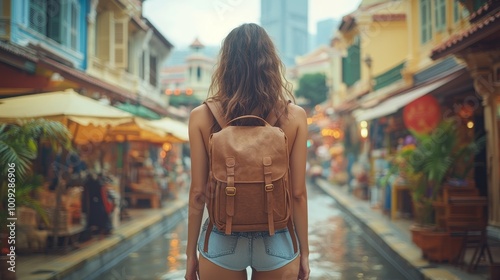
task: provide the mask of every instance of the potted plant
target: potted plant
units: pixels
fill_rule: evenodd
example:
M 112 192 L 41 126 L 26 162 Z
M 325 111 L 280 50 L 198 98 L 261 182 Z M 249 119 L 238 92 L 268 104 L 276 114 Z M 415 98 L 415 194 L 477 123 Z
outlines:
M 456 244 L 460 245 L 460 240 L 451 239 L 449 233 L 435 227 L 435 206 L 440 197 L 443 187 L 449 177 L 461 175 L 464 179 L 469 175 L 474 163 L 473 158 L 480 150 L 484 142 L 482 138 L 465 143 L 461 143 L 458 131 L 453 120 L 442 120 L 433 132 L 425 135 L 413 134 L 416 139 L 415 148 L 399 153 L 403 159 L 405 168 L 403 172 L 409 174 L 409 182 L 412 186 L 412 193 L 414 208 L 415 222 L 419 227 L 412 226 L 412 234 L 416 234 L 414 241 L 424 252 L 425 257 L 440 251 L 439 255 L 435 255 L 432 259 L 443 260 L 451 260 L 453 254 L 459 253 L 457 250 L 447 252 L 445 248 L 457 247 Z M 437 238 L 431 239 L 431 234 Z M 437 240 L 433 244 L 432 240 Z
M 427 186 L 423 172 L 417 170 L 417 166 L 414 161 L 415 154 L 418 150 L 416 143 L 410 143 L 401 147 L 395 155 L 391 158 L 389 170 L 381 180 L 383 185 L 386 185 L 392 177 L 398 184 L 407 185 L 411 193 L 413 205 L 417 205 L 417 211 L 414 210 L 414 219 L 416 224 L 420 226 L 425 226 L 431 224 L 432 222 L 428 217 L 430 215 L 421 215 L 422 205 L 427 205 L 429 201 L 426 196 L 427 192 L 426 193 Z
M 468 180 L 472 171 L 476 165 L 475 158 L 476 155 L 483 150 L 486 144 L 486 136 L 484 135 L 466 143 L 462 144 L 457 148 L 455 158 L 456 159 L 453 164 L 448 175 L 446 183 L 451 186 L 455 186 L 457 187 L 464 186 L 468 186 L 469 184 Z
M 46 215 L 39 203 L 32 196 L 32 192 L 36 190 L 41 184 L 41 176 L 33 174 L 31 169 L 33 160 L 37 157 L 40 143 L 48 143 L 56 147 L 71 148 L 71 135 L 67 128 L 59 122 L 42 119 L 34 119 L 36 120 L 20 121 L 16 123 L 0 124 L 0 178 L 12 178 L 9 180 L 2 180 L 0 183 L 0 225 L 2 230 L 0 230 L 2 255 L 4 256 L 9 252 L 4 252 L 10 246 L 7 242 L 7 238 L 9 233 L 6 225 L 10 206 L 8 203 L 10 197 L 12 206 L 17 207 L 25 206 L 34 209 L 47 222 Z M 2 269 L 2 279 L 15 279 L 15 273 L 10 272 L 6 269 Z M 13 191 L 8 189 L 15 189 L 15 194 Z M 2 260 L 2 264 L 7 263 Z
M 426 198 L 426 191 L 427 187 L 423 173 L 416 170 L 412 160 L 417 147 L 415 143 L 410 143 L 400 148 L 390 161 L 390 167 L 388 173 L 382 178 L 382 182 L 385 186 L 391 177 L 393 178 L 395 183 L 402 185 L 406 185 L 410 191 L 412 199 L 413 213 L 413 218 L 414 222 L 409 229 L 412 233 L 412 240 L 419 248 L 423 243 L 425 241 L 420 233 L 424 231 L 431 231 L 435 228 L 432 222 L 433 213 L 432 206 L 429 199 Z

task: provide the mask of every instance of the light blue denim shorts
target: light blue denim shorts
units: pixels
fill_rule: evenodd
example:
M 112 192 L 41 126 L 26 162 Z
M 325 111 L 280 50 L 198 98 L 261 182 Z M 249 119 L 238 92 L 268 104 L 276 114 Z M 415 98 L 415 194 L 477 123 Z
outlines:
M 208 224 L 208 219 L 204 224 L 198 242 L 198 250 L 205 258 L 217 265 L 230 270 L 239 271 L 244 270 L 249 266 L 253 268 L 257 271 L 268 271 L 277 269 L 286 265 L 295 259 L 300 253 L 294 253 L 292 240 L 287 228 L 276 230 L 274 235 L 270 236 L 268 232 L 234 232 L 230 235 L 226 235 L 214 226 L 210 234 L 208 245 L 208 252 L 203 251 Z

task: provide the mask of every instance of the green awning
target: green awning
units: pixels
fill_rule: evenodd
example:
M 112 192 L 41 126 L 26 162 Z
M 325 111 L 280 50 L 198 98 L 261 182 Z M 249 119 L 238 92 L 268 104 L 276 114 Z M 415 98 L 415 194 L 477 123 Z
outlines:
M 138 104 L 136 105 L 128 103 L 122 103 L 116 106 L 116 107 L 124 111 L 128 112 L 137 116 L 149 119 L 159 119 L 162 117 L 161 116 L 149 109 L 143 106 Z
M 171 95 L 169 98 L 169 103 L 170 105 L 175 107 L 180 106 L 197 106 L 203 103 L 203 101 L 198 99 L 197 97 L 193 95 L 189 96 L 185 95 Z

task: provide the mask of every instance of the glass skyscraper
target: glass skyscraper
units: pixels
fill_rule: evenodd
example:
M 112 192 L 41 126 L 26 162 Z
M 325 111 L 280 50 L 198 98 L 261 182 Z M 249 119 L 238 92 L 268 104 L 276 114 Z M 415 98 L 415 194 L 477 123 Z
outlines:
M 272 38 L 279 52 L 281 58 L 287 66 L 294 65 L 296 56 L 304 55 L 308 50 L 308 0 L 261 0 L 261 24 Z

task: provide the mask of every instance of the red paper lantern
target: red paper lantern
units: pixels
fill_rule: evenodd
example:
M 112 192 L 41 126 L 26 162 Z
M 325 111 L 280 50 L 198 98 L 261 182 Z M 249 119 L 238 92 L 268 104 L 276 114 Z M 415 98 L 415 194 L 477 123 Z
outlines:
M 403 119 L 405 126 L 409 129 L 421 134 L 427 134 L 437 127 L 441 117 L 440 107 L 437 99 L 430 95 L 425 95 L 417 99 L 406 105 L 403 111 Z

